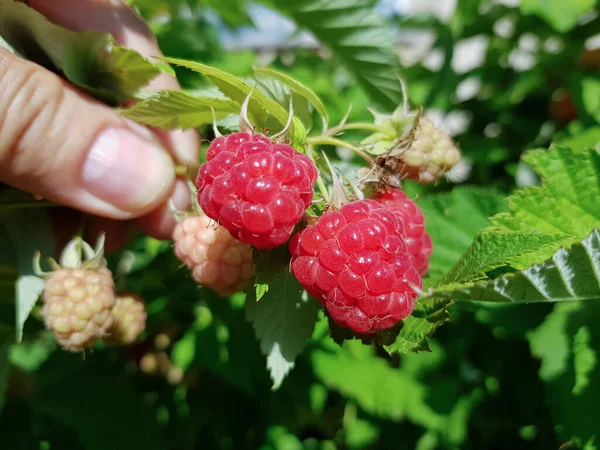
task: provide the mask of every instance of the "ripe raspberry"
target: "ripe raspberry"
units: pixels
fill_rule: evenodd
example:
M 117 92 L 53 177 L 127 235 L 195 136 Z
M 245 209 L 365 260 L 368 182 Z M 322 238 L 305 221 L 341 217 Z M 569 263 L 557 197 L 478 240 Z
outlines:
M 109 335 L 104 341 L 110 345 L 128 345 L 133 343 L 145 329 L 147 316 L 144 303 L 140 296 L 136 294 L 124 294 L 117 296 L 115 305 L 112 311 L 114 318 L 113 324 L 108 330 Z
M 324 303 L 335 322 L 363 334 L 371 334 L 393 326 L 412 312 L 417 294 L 412 286 L 422 287 L 421 277 L 413 266 L 411 257 L 403 240 L 403 225 L 395 215 L 372 200 L 360 200 L 343 205 L 339 210 L 324 213 L 315 223 L 296 233 L 290 242 L 291 261 L 290 270 L 310 294 Z
M 106 263 L 103 254 L 104 236 L 101 236 L 95 250 L 80 238 L 76 238 L 69 242 L 61 254 L 60 265 L 50 258 L 54 271 L 49 273 L 41 272 L 38 253 L 34 259 L 34 273 L 47 279 L 43 293 L 44 303 L 42 313 L 46 327 L 51 330 L 60 344 L 68 351 L 78 352 L 95 344 L 97 340 L 106 336 L 106 332 L 113 322 L 112 310 L 116 301 L 111 270 L 105 267 Z
M 413 265 L 418 272 L 422 275 L 426 274 L 429 264 L 429 257 L 432 252 L 432 241 L 425 229 L 423 213 L 416 203 L 409 199 L 405 193 L 399 189 L 389 189 L 383 192 L 373 192 L 371 198 L 385 208 L 394 213 L 403 223 L 405 232 L 404 239 L 409 252 L 413 258 Z
M 304 210 L 311 204 L 313 197 L 313 183 L 317 180 L 318 173 L 312 161 L 286 144 L 272 142 L 263 135 L 241 132 L 215 138 L 205 153 L 208 162 L 201 166 L 196 181 L 198 188 L 198 201 L 205 214 L 220 223 L 237 239 L 260 249 L 272 248 L 282 244 L 288 240 L 296 224 L 300 223 Z
M 428 119 L 420 118 L 413 135 L 408 148 L 401 150 L 398 155 L 387 158 L 386 166 L 391 165 L 392 170 L 397 173 L 403 178 L 416 180 L 420 183 L 428 183 L 434 181 L 449 171 L 461 158 L 460 152 L 451 139 L 446 133 L 439 129 Z
M 222 296 L 228 296 L 243 289 L 252 276 L 252 252 L 250 246 L 236 241 L 224 227 L 217 225 L 206 214 L 186 216 L 174 229 L 173 239 L 175 243 L 174 250 L 177 257 L 191 269 L 194 278 L 198 283 L 213 290 Z

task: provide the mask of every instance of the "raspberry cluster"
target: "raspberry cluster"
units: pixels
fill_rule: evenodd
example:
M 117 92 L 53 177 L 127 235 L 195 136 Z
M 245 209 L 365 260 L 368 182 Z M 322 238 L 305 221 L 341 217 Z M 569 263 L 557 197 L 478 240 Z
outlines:
M 207 150 L 206 155 L 207 162 L 201 166 L 196 181 L 198 189 L 198 203 L 207 216 L 215 220 L 227 229 L 235 239 L 261 249 L 273 248 L 286 242 L 301 219 L 305 210 L 313 200 L 313 185 L 318 176 L 318 172 L 310 159 L 286 144 L 273 142 L 263 135 L 240 132 L 215 138 Z
M 390 327 L 410 315 L 414 307 L 414 302 L 418 295 L 416 288 L 422 288 L 422 280 L 414 266 L 404 240 L 404 227 L 400 219 L 393 213 L 372 200 L 361 200 L 343 205 L 340 209 L 324 213 L 315 223 L 298 232 L 291 240 L 289 246 L 292 257 L 289 269 L 309 293 L 324 304 L 335 322 L 359 333 L 370 334 Z

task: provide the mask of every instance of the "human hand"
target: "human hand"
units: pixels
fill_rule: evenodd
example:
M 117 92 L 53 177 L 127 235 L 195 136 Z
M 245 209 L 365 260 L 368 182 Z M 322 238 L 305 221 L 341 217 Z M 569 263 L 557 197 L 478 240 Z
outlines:
M 107 247 L 119 247 L 127 237 L 127 231 L 134 224 L 151 236 L 163 239 L 170 238 L 175 222 L 167 207 L 169 198 L 182 210 L 189 206 L 190 194 L 184 181 L 175 178 L 175 165 L 198 165 L 199 137 L 194 131 L 154 131 L 123 118 L 108 107 L 96 101 L 43 67 L 21 59 L 0 46 L 0 181 L 49 200 L 100 217 L 91 221 L 91 232 L 107 231 Z M 57 24 L 78 31 L 91 29 L 111 33 L 119 44 L 134 49 L 147 56 L 156 56 L 161 54 L 155 39 L 145 22 L 128 6 L 119 0 L 29 0 L 27 4 Z M 59 222 L 58 232 L 68 239 L 78 224 L 73 222 L 73 214 L 63 212 L 53 215 Z M 148 87 L 153 90 L 180 88 L 177 81 L 166 74 L 161 74 Z

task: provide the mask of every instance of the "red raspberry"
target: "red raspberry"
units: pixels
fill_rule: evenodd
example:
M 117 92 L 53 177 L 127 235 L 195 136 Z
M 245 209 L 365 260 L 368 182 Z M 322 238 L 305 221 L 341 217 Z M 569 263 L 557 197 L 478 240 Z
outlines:
M 389 189 L 383 192 L 374 192 L 371 197 L 372 199 L 398 216 L 404 225 L 405 232 L 404 239 L 409 252 L 413 258 L 413 265 L 422 276 L 426 273 L 429 265 L 429 257 L 432 252 L 432 241 L 425 229 L 423 213 L 416 203 L 409 199 L 401 189 Z
M 291 261 L 289 269 L 309 293 L 325 305 L 335 322 L 342 326 L 348 327 L 358 333 L 369 334 L 391 327 L 412 313 L 417 295 L 412 285 L 422 288 L 422 280 L 413 264 L 403 239 L 404 230 L 402 223 L 395 215 L 372 200 L 360 200 L 342 206 L 340 210 L 325 213 L 316 222 L 297 233 L 290 242 Z
M 228 230 L 237 239 L 260 249 L 273 248 L 286 242 L 301 219 L 306 208 L 311 204 L 313 197 L 313 184 L 318 177 L 318 173 L 312 161 L 286 144 L 272 142 L 263 135 L 241 132 L 215 138 L 206 152 L 207 163 L 201 165 L 196 181 L 198 188 L 198 201 L 203 211 L 211 218 L 217 221 Z

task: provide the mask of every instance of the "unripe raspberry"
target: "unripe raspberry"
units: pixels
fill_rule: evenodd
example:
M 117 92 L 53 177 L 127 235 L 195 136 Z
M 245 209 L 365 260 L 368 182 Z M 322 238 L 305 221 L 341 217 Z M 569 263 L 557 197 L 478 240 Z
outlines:
M 336 323 L 362 334 L 372 334 L 391 327 L 411 313 L 418 294 L 415 288 L 422 288 L 422 281 L 413 264 L 403 239 L 404 229 L 398 217 L 372 200 L 361 200 L 343 205 L 340 209 L 324 213 L 315 223 L 298 232 L 290 242 L 291 261 L 289 269 L 309 293 L 323 303 Z
M 220 226 L 205 215 L 189 215 L 181 221 L 174 230 L 173 239 L 175 243 L 174 250 L 175 254 L 183 263 L 189 267 L 195 280 L 200 284 L 213 290 L 222 296 L 228 296 L 243 289 L 253 275 L 252 258 L 252 251 L 250 246 L 236 241 L 224 227 Z
M 116 303 L 112 311 L 114 318 L 113 324 L 108 330 L 109 336 L 104 341 L 109 345 L 129 345 L 136 341 L 136 340 L 144 330 L 146 326 L 147 315 L 144 302 L 138 294 L 122 294 L 116 297 Z
M 42 313 L 46 327 L 51 330 L 57 340 L 67 351 L 78 352 L 93 346 L 98 339 L 105 337 L 108 329 L 113 322 L 112 308 L 115 304 L 114 282 L 110 270 L 106 268 L 103 256 L 103 238 L 102 236 L 95 251 L 79 238 L 72 240 L 65 248 L 61 256 L 60 267 L 53 259 L 51 262 L 55 270 L 50 273 L 43 273 L 39 266 L 39 253 L 34 260 L 34 271 L 47 279 L 43 293 L 44 303 Z M 86 258 L 82 260 L 82 250 Z
M 310 159 L 286 144 L 273 142 L 263 135 L 240 132 L 214 138 L 206 153 L 207 162 L 201 166 L 196 181 L 198 188 L 198 202 L 205 214 L 223 226 L 239 241 L 250 244 L 259 249 L 272 248 L 287 242 L 294 228 L 301 220 L 305 210 L 313 200 L 313 185 L 319 175 L 316 168 Z
M 425 229 L 425 221 L 423 213 L 416 203 L 409 199 L 407 195 L 400 189 L 389 189 L 383 192 L 374 192 L 371 197 L 375 201 L 395 214 L 403 223 L 405 232 L 404 238 L 407 248 L 413 259 L 413 265 L 422 276 L 427 272 L 429 265 L 429 257 L 432 252 L 432 241 Z
M 394 169 L 403 178 L 416 180 L 420 183 L 427 183 L 432 182 L 448 172 L 461 158 L 460 152 L 448 134 L 437 128 L 429 119 L 420 118 L 410 142 L 409 146 L 396 154 L 392 153 L 387 161 Z

